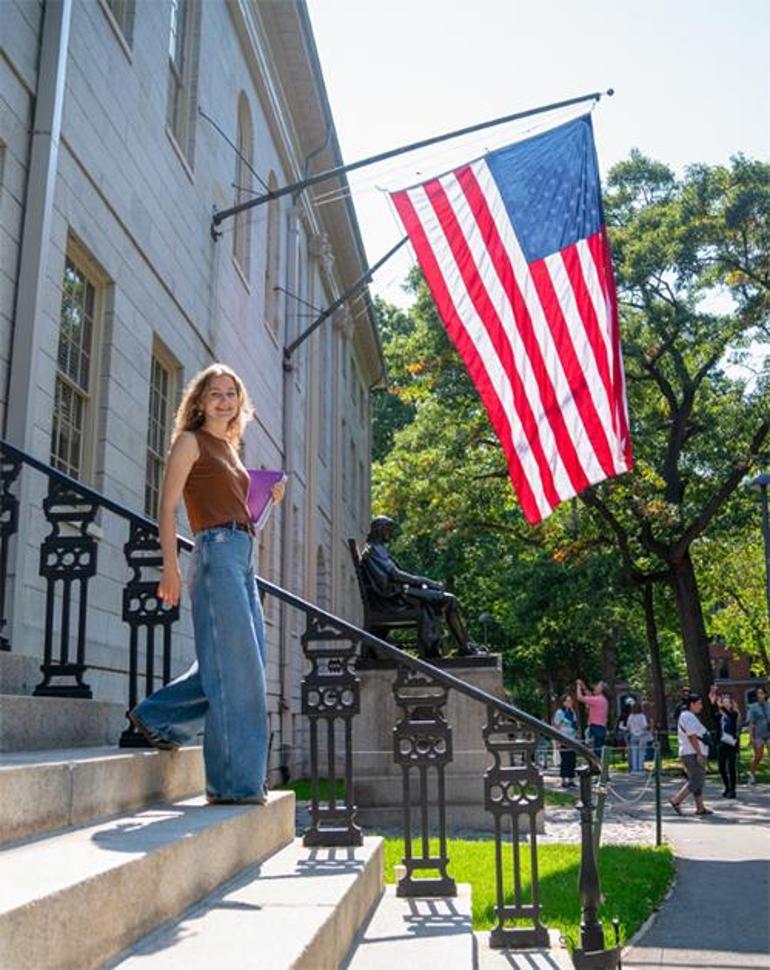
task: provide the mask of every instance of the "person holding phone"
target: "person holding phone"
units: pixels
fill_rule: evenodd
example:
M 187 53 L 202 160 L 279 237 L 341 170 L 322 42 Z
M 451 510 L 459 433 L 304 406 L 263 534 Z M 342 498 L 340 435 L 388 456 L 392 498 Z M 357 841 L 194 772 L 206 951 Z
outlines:
M 155 747 L 169 749 L 188 741 L 204 728 L 203 750 L 208 803 L 265 803 L 268 742 L 269 737 L 266 690 L 266 653 L 264 624 L 253 564 L 256 531 L 250 520 L 247 505 L 249 476 L 238 455 L 243 432 L 254 413 L 241 378 L 228 366 L 217 362 L 197 374 L 187 386 L 178 410 L 160 498 L 159 529 L 163 563 L 157 596 L 171 607 L 181 602 L 182 579 L 177 550 L 177 508 L 183 498 L 195 542 L 188 581 L 192 610 L 196 660 L 184 674 L 149 696 L 128 713 L 133 724 Z M 283 484 L 274 486 L 274 501 L 281 502 L 285 490 Z

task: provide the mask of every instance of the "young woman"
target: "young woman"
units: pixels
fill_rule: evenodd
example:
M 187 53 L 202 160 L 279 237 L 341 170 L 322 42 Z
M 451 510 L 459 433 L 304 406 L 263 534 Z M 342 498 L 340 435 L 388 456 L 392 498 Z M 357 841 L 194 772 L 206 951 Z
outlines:
M 719 698 L 717 704 L 718 716 L 717 720 L 718 736 L 717 754 L 719 771 L 724 785 L 723 797 L 734 799 L 736 795 L 737 775 L 736 771 L 740 729 L 739 722 L 739 712 L 731 695 L 725 694 Z
M 212 804 L 242 802 L 265 803 L 268 735 L 265 669 L 266 663 L 263 618 L 253 570 L 254 534 L 246 503 L 249 477 L 237 453 L 245 425 L 254 414 L 242 382 L 229 367 L 216 363 L 196 375 L 186 389 L 177 412 L 173 438 L 161 492 L 159 528 L 163 567 L 157 595 L 168 605 L 179 604 L 182 582 L 176 543 L 176 512 L 183 496 L 195 543 L 188 584 L 190 590 L 197 661 L 181 676 L 141 702 L 129 715 L 136 728 L 157 748 L 174 748 L 192 738 L 205 725 L 203 746 L 207 801 Z M 283 486 L 274 487 L 274 500 L 283 499 Z
M 560 706 L 555 713 L 553 719 L 553 725 L 566 737 L 572 740 L 576 740 L 578 729 L 577 717 L 574 707 L 574 701 L 571 694 L 567 693 L 562 696 Z M 560 774 L 562 788 L 575 788 L 576 752 L 560 746 Z
M 629 769 L 631 773 L 644 773 L 644 755 L 649 733 L 649 723 L 639 701 L 635 701 L 627 718 L 627 731 L 629 750 Z

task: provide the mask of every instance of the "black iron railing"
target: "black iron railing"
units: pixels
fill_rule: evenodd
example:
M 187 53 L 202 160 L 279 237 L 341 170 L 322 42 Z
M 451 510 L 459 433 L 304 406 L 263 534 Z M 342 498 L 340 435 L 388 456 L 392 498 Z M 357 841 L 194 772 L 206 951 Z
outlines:
M 310 824 L 303 838 L 307 846 L 361 844 L 363 834 L 356 820 L 353 720 L 362 713 L 357 663 L 363 652 L 393 661 L 396 671 L 392 690 L 401 715 L 393 728 L 393 760 L 401 768 L 405 873 L 396 887 L 399 896 L 454 895 L 457 887 L 449 874 L 445 788 L 446 769 L 453 759 L 452 730 L 446 715 L 447 698 L 452 690 L 482 705 L 487 720 L 481 734 L 490 762 L 479 782 L 479 796 L 492 819 L 496 849 L 497 923 L 491 934 L 492 946 L 546 946 L 549 939 L 541 918 L 537 863 L 537 816 L 544 808 L 544 780 L 535 755 L 539 736 L 575 751 L 585 762 L 580 766 L 582 843 L 579 888 L 583 917 L 581 928 L 582 951 L 602 950 L 603 932 L 597 915 L 601 898 L 592 830 L 592 777 L 600 768 L 593 752 L 579 742 L 568 740 L 558 730 L 443 669 L 417 658 L 270 582 L 259 580 L 260 590 L 305 615 L 302 645 L 309 666 L 302 683 L 302 712 L 308 719 L 311 775 Z M 162 681 L 170 680 L 172 633 L 180 609 L 166 607 L 155 594 L 161 557 L 156 524 L 0 440 L 0 646 L 10 650 L 4 615 L 10 543 L 19 532 L 19 502 L 15 492 L 23 465 L 48 478 L 42 512 L 51 529 L 41 544 L 40 573 L 47 585 L 41 683 L 34 690 L 36 696 L 92 696 L 85 679 L 87 668 L 88 587 L 97 570 L 97 542 L 88 530 L 100 509 L 116 515 L 128 525 L 128 538 L 124 546 L 126 572 L 121 615 L 128 628 L 128 710 L 140 700 L 139 646 L 142 633 L 145 644 L 144 695 L 154 690 L 157 640 L 161 641 Z M 120 739 L 121 746 L 147 746 L 129 724 Z M 527 848 L 518 836 L 528 831 L 529 892 L 525 895 L 522 857 Z M 343 765 L 344 796 L 337 797 L 338 765 Z M 321 775 L 328 779 L 328 799 L 320 799 Z M 192 542 L 179 537 L 179 549 L 192 550 Z M 77 587 L 77 615 L 73 623 L 73 589 Z M 58 644 L 53 641 L 58 609 Z M 437 849 L 431 848 L 430 835 L 437 835 Z
M 6 613 L 10 543 L 15 535 L 23 535 L 19 527 L 19 500 L 14 492 L 24 465 L 47 478 L 47 493 L 42 503 L 43 516 L 50 528 L 40 547 L 39 574 L 45 581 L 45 604 L 41 668 L 42 680 L 34 687 L 33 696 L 92 698 L 92 691 L 86 680 L 89 583 L 97 574 L 99 543 L 93 534 L 93 525 L 101 509 L 126 523 L 128 537 L 123 549 L 128 575 L 122 592 L 121 615 L 128 628 L 128 709 L 140 700 L 140 676 L 144 681 L 144 696 L 154 690 L 157 647 L 159 642 L 163 684 L 171 677 L 171 638 L 173 625 L 179 618 L 179 607 L 168 607 L 156 596 L 157 570 L 162 563 L 156 523 L 29 455 L 0 439 L 0 648 L 10 650 Z M 148 744 L 129 722 L 119 741 L 122 747 L 144 747 Z M 180 551 L 193 549 L 192 541 L 178 537 Z M 142 639 L 145 647 L 145 670 L 140 673 L 139 660 Z

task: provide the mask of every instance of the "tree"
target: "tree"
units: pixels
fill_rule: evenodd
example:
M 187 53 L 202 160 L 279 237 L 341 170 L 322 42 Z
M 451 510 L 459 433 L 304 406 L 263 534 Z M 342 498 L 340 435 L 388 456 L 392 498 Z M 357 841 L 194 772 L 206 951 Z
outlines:
M 737 157 L 729 167 L 692 166 L 681 181 L 666 167 L 637 153 L 611 170 L 605 201 L 618 287 L 636 463 L 634 472 L 583 493 L 583 501 L 599 516 L 615 539 L 629 580 L 638 584 L 665 581 L 673 587 L 690 685 L 704 693 L 712 681 L 707 634 L 693 559 L 693 546 L 707 534 L 729 527 L 729 500 L 747 474 L 767 459 L 770 424 L 770 394 L 767 367 L 750 380 L 730 372 L 731 357 L 744 358 L 753 341 L 767 338 L 770 303 L 768 244 L 770 236 L 770 166 Z

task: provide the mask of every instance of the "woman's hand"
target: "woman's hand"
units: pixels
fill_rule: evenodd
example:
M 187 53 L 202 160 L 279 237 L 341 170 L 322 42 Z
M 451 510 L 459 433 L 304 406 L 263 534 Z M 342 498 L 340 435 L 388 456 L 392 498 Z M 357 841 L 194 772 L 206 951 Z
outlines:
M 281 503 L 285 497 L 286 483 L 284 482 L 278 482 L 272 486 L 271 491 L 273 501 L 276 505 Z
M 178 565 L 167 568 L 163 568 L 162 575 L 157 588 L 157 596 L 168 606 L 174 607 L 178 605 L 180 600 L 182 581 L 180 569 Z

